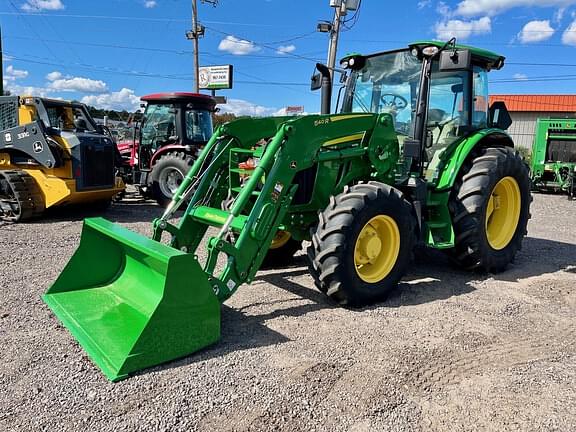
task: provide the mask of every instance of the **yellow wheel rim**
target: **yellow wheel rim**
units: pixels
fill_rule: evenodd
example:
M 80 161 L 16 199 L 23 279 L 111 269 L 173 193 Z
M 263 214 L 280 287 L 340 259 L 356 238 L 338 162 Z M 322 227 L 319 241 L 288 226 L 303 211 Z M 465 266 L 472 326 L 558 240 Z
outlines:
M 286 231 L 283 231 L 279 230 L 276 234 L 272 241 L 270 248 L 271 249 L 277 249 L 283 247 L 290 240 L 291 236 L 290 232 Z
M 356 241 L 354 252 L 354 262 L 357 274 L 364 282 L 371 283 L 378 283 L 390 274 L 397 260 L 400 249 L 400 233 L 396 223 L 390 216 L 380 215 L 371 219 L 362 229 Z
M 491 247 L 495 250 L 502 250 L 508 245 L 514 236 L 518 225 L 521 209 L 521 195 L 519 186 L 516 180 L 512 177 L 505 177 L 500 180 L 493 189 L 488 202 L 486 212 L 486 232 L 488 241 Z

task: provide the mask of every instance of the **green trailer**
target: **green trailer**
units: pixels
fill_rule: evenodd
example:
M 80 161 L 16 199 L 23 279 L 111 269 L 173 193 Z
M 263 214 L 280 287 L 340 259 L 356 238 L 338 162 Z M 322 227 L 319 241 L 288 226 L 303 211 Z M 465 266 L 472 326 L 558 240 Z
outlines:
M 532 149 L 531 172 L 533 188 L 540 191 L 566 192 L 571 199 L 576 195 L 576 119 L 537 119 L 535 137 Z
M 488 272 L 503 272 L 521 247 L 526 231 L 531 200 L 529 172 L 505 130 L 512 123 L 503 103 L 488 107 L 487 72 L 502 68 L 505 58 L 491 52 L 451 42 L 418 42 L 398 50 L 369 55 L 348 55 L 340 64 L 346 75 L 338 114 L 330 114 L 330 72 L 319 64 L 320 77 L 312 81 L 323 88 L 323 114 L 238 120 L 219 127 L 194 163 L 163 216 L 153 222 L 153 234 L 150 239 L 99 218 L 85 221 L 79 248 L 54 284 L 47 291 L 43 298 L 110 380 L 119 380 L 138 370 L 187 355 L 218 341 L 220 333 L 220 306 L 244 284 L 252 282 L 261 266 L 284 265 L 306 241 L 310 273 L 318 289 L 334 302 L 347 307 L 358 307 L 383 300 L 405 275 L 416 244 L 446 251 L 463 268 Z M 177 223 L 172 219 L 178 209 L 183 210 Z M 202 261 L 198 249 L 205 248 Z

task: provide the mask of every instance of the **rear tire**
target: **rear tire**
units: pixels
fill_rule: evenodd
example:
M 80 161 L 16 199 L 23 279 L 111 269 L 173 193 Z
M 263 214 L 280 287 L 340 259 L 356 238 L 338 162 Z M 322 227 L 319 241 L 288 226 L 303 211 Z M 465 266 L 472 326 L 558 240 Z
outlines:
M 151 176 L 151 188 L 152 196 L 160 206 L 165 207 L 170 203 L 174 194 L 180 185 L 195 161 L 191 156 L 183 152 L 173 152 L 161 156 L 152 169 Z
M 410 203 L 406 201 L 400 191 L 390 186 L 377 182 L 369 182 L 345 188 L 344 192 L 332 198 L 330 204 L 319 216 L 319 223 L 308 252 L 312 276 L 318 289 L 340 304 L 356 307 L 383 300 L 390 291 L 396 287 L 406 271 L 410 260 L 415 238 L 415 220 Z
M 462 169 L 453 191 L 450 204 L 455 234 L 455 246 L 452 252 L 453 259 L 463 268 L 497 273 L 503 271 L 521 248 L 522 241 L 527 232 L 527 224 L 530 217 L 529 209 L 531 201 L 529 172 L 520 155 L 511 148 L 484 148 Z

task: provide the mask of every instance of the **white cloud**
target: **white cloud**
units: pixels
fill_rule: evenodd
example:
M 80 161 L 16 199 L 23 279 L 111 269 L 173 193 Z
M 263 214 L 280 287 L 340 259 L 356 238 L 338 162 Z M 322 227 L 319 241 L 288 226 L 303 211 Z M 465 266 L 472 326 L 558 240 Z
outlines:
M 157 6 L 157 1 L 153 0 L 146 0 L 144 3 L 144 7 L 149 9 L 154 8 Z
M 444 17 L 449 17 L 451 14 L 450 9 L 448 5 L 442 1 L 440 1 L 437 5 L 436 9 L 437 13 L 443 16 Z
M 513 78 L 518 81 L 524 81 L 528 79 L 528 76 L 525 74 L 519 73 L 517 73 L 513 75 Z
M 494 16 L 513 8 L 518 7 L 566 7 L 576 4 L 576 0 L 462 0 L 457 6 L 455 14 L 458 15 L 468 17 L 486 15 Z
M 569 45 L 576 46 L 576 21 L 575 21 L 570 24 L 570 25 L 564 32 L 562 36 L 562 41 L 565 45 Z
M 37 12 L 45 10 L 61 10 L 65 8 L 65 7 L 61 0 L 28 0 L 22 5 L 21 9 L 27 12 Z
M 24 70 L 15 69 L 12 65 L 8 65 L 5 70 L 6 72 L 4 78 L 8 81 L 14 81 L 18 79 L 22 79 L 28 77 L 29 73 L 28 71 Z
M 248 101 L 239 99 L 228 99 L 226 104 L 218 105 L 222 112 L 232 113 L 238 116 L 252 116 L 254 117 L 271 116 L 276 114 L 280 111 L 276 108 L 267 107 L 258 105 Z
M 554 35 L 555 31 L 551 26 L 549 20 L 537 20 L 526 23 L 522 30 L 518 35 L 518 39 L 523 43 L 531 43 L 544 41 L 550 38 Z
M 4 80 L 4 89 L 10 91 L 12 95 L 17 95 L 21 96 L 28 95 L 43 97 L 47 97 L 52 90 L 41 87 L 27 86 L 18 85 L 13 81 Z
M 73 91 L 91 93 L 103 93 L 108 91 L 106 83 L 100 80 L 93 80 L 88 78 L 78 77 L 67 77 L 63 78 L 55 79 L 49 83 L 48 87 L 57 91 Z
M 418 2 L 417 7 L 419 9 L 423 9 L 431 6 L 432 0 L 422 0 Z
M 279 54 L 285 54 L 294 52 L 296 50 L 296 46 L 292 44 L 291 45 L 281 46 L 278 47 L 277 52 Z
M 54 72 L 49 73 L 46 75 L 46 79 L 49 81 L 54 81 L 62 78 L 62 73 L 57 71 L 52 71 Z
M 473 35 L 487 34 L 491 33 L 491 19 L 488 17 L 484 17 L 477 20 L 468 21 L 456 20 L 451 20 L 440 22 L 435 24 L 436 37 L 441 40 L 447 40 L 455 37 L 459 40 L 464 40 Z
M 235 55 L 245 55 L 260 51 L 260 48 L 256 46 L 253 42 L 247 40 L 243 40 L 230 35 L 223 39 L 218 46 L 218 50 L 228 52 Z
M 131 112 L 137 111 L 140 107 L 140 99 L 133 90 L 127 88 L 123 88 L 119 91 L 98 95 L 90 95 L 84 96 L 81 100 L 82 103 L 101 109 L 116 110 L 120 111 L 125 110 Z

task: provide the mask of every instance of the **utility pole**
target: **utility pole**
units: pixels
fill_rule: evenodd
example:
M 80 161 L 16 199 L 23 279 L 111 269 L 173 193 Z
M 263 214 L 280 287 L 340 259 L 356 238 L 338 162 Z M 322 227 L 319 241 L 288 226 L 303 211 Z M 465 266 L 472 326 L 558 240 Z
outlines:
M 327 64 L 332 82 L 334 78 L 334 69 L 336 61 L 337 49 L 342 17 L 344 17 L 347 13 L 346 5 L 346 1 L 344 0 L 338 5 L 335 5 L 335 13 L 333 23 L 330 32 L 330 39 L 328 55 Z
M 3 96 L 4 94 L 3 74 L 3 54 L 2 43 L 2 39 L 1 26 L 0 29 L 0 96 Z
M 343 19 L 347 14 L 348 11 L 358 11 L 362 0 L 330 0 L 330 6 L 334 8 L 335 12 L 333 22 L 323 21 L 318 24 L 317 31 L 324 33 L 330 33 L 330 39 L 328 52 L 327 67 L 328 65 L 331 80 L 333 81 L 337 52 L 339 36 L 341 28 L 343 24 Z
M 194 60 L 193 64 L 194 72 L 194 90 L 197 94 L 199 91 L 199 39 L 205 35 L 205 27 L 198 23 L 198 13 L 197 0 L 192 0 L 192 30 L 186 32 L 186 38 L 193 41 L 193 54 Z M 218 4 L 218 0 L 201 0 L 202 3 L 207 3 L 215 7 Z
M 197 5 L 197 0 L 192 0 L 192 27 L 194 34 L 193 42 L 194 60 L 194 89 L 195 93 L 199 93 L 199 40 L 198 28 Z

